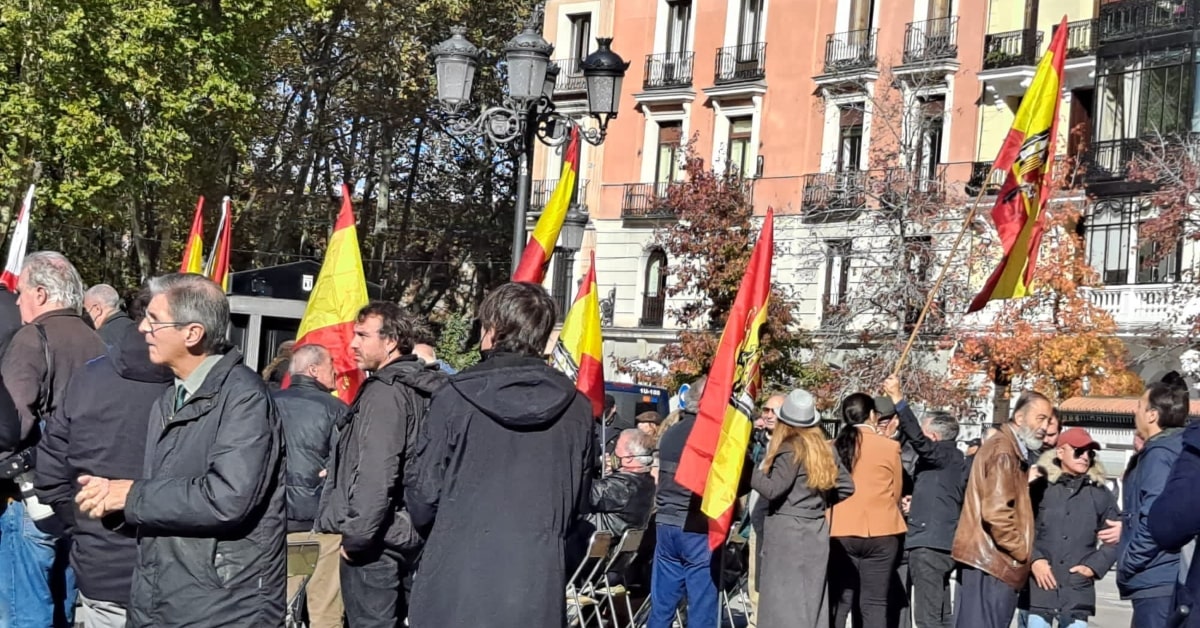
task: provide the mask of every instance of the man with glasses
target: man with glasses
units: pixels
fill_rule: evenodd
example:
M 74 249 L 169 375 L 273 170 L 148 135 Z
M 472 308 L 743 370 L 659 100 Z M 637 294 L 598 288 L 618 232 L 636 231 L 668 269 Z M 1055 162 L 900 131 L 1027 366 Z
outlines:
M 78 479 L 80 490 L 75 500 L 81 513 L 138 538 L 137 562 L 134 570 L 127 626 L 132 628 L 174 626 L 282 626 L 285 606 L 285 524 L 282 433 L 264 381 L 242 363 L 241 353 L 226 343 L 230 307 L 221 287 L 197 274 L 171 274 L 149 280 L 151 299 L 139 327 L 149 348 L 149 361 L 169 368 L 175 381 L 151 407 L 142 480 L 112 479 L 84 472 Z
M 19 278 L 17 305 L 24 325 L 14 333 L 0 365 L 0 375 L 15 404 L 19 415 L 19 446 L 0 453 L 5 479 L 0 479 L 0 604 L 0 626 L 16 628 L 72 625 L 75 593 L 73 572 L 65 565 L 66 546 L 62 521 L 34 496 L 33 448 L 40 442 L 41 424 L 59 409 L 70 378 L 84 363 L 105 353 L 104 342 L 80 317 L 84 285 L 73 265 L 59 252 L 43 251 L 26 256 Z
M 1103 577 L 1116 561 L 1117 546 L 1099 543 L 1097 534 L 1108 526 L 1106 520 L 1119 517 L 1114 496 L 1105 485 L 1106 476 L 1103 466 L 1095 458 L 1100 447 L 1085 429 L 1074 428 L 1061 432 L 1056 448 L 1043 454 L 1038 463 L 1046 475 L 1030 486 L 1037 529 L 1034 545 L 1027 605 L 1028 613 L 1020 613 L 1029 628 L 1050 628 L 1056 624 L 1061 628 L 1085 628 L 1090 617 L 1095 614 L 1095 581 Z

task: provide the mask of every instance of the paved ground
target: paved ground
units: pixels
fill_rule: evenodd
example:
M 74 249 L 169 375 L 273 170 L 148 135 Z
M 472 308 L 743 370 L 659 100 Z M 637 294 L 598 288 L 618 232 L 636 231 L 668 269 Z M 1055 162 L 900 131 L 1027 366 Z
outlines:
M 1120 600 L 1115 583 L 1115 572 L 1111 572 L 1097 584 L 1097 614 L 1088 625 L 1103 628 L 1128 628 L 1131 624 L 1132 611 L 1129 602 Z

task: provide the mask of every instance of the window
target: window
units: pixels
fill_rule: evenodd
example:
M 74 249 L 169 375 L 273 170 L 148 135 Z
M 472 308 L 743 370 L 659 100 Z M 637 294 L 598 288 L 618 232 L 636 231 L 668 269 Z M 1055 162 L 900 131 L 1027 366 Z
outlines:
M 932 262 L 932 240 L 930 236 L 904 237 L 904 260 L 905 268 L 911 282 L 918 284 L 923 284 L 929 281 L 929 273 Z
M 688 38 L 690 26 L 691 6 L 691 0 L 673 0 L 668 2 L 668 15 L 666 49 L 666 53 L 682 53 L 688 51 Z
M 571 27 L 571 58 L 572 66 L 568 71 L 573 74 L 582 74 L 581 64 L 591 51 L 591 23 L 592 19 L 590 13 L 569 15 Z
M 1161 243 L 1153 242 L 1146 242 L 1139 245 L 1136 278 L 1136 284 L 1172 283 L 1179 281 L 1182 252 L 1182 243 L 1178 243 L 1169 251 L 1163 252 Z
M 846 304 L 849 278 L 850 262 L 850 256 L 852 249 L 852 241 L 848 239 L 826 240 L 826 259 L 824 303 L 826 313 L 831 314 L 844 310 Z
M 659 123 L 659 134 L 656 161 L 655 179 L 656 187 L 661 188 L 670 183 L 681 179 L 682 173 L 679 162 L 681 155 L 682 125 L 681 121 Z M 665 188 L 660 192 L 665 194 Z
M 1113 200 L 1095 204 L 1085 224 L 1085 245 L 1089 263 L 1099 274 L 1103 283 L 1109 285 L 1123 285 L 1129 283 L 1129 253 L 1132 242 L 1133 229 L 1139 208 L 1130 200 Z
M 840 108 L 840 124 L 838 156 L 836 167 L 838 172 L 853 171 L 859 170 L 861 161 L 863 136 L 863 111 L 861 106 L 846 106 Z
M 850 25 L 849 30 L 853 31 L 871 29 L 873 26 L 874 0 L 851 0 L 851 4 Z
M 937 177 L 938 169 L 942 152 L 945 100 L 943 95 L 919 100 L 920 111 L 918 117 L 918 144 L 916 148 L 916 163 L 918 167 L 919 180 L 923 182 L 932 181 Z
M 645 274 L 645 290 L 642 314 L 639 325 L 643 327 L 662 327 L 664 318 L 666 289 L 666 253 L 661 249 L 656 249 L 651 252 L 647 262 Z
M 570 306 L 572 297 L 570 287 L 571 268 L 573 260 L 573 253 L 561 247 L 555 247 L 552 257 L 552 272 L 551 295 L 558 308 L 557 317 L 559 322 L 563 321 Z
M 752 60 L 756 52 L 755 45 L 760 41 L 763 6 L 764 0 L 741 0 L 740 18 L 738 35 L 739 61 Z
M 1183 64 L 1181 58 L 1179 64 L 1151 68 L 1141 72 L 1140 80 L 1139 135 L 1145 135 L 1159 133 L 1166 135 L 1185 133 L 1191 130 L 1191 91 L 1194 68 L 1189 64 Z
M 928 6 L 928 19 L 933 20 L 950 17 L 951 13 L 951 0 L 930 0 Z
M 728 154 L 726 166 L 727 172 L 735 173 L 744 178 L 750 178 L 754 176 L 754 165 L 752 161 L 751 139 L 752 129 L 752 117 L 747 117 L 729 119 L 730 129 L 728 141 Z

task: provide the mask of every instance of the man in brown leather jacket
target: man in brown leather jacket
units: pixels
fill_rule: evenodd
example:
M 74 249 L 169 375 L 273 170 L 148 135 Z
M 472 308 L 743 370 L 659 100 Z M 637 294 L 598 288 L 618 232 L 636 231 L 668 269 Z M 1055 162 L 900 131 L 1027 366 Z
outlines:
M 963 510 L 953 543 L 952 557 L 964 565 L 956 622 L 957 628 L 1007 628 L 1011 623 L 1018 601 L 1018 593 L 1029 580 L 1030 560 L 1034 538 L 1034 520 L 1028 486 L 1028 460 L 1030 451 L 1040 448 L 1053 410 L 1052 404 L 1042 394 L 1027 392 L 1017 401 L 1012 420 L 983 443 L 975 458 L 964 497 Z

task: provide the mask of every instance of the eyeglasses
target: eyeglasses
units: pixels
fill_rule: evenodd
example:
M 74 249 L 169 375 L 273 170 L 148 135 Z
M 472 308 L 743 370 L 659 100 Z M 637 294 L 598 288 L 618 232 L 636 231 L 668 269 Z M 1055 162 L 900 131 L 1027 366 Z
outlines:
M 154 334 L 159 330 L 168 327 L 181 327 L 198 323 L 190 322 L 158 321 L 153 321 L 145 320 L 146 324 L 150 327 L 150 333 Z
M 1072 447 L 1073 453 L 1075 458 L 1088 458 L 1089 460 L 1094 459 L 1095 455 L 1095 450 L 1091 447 L 1084 447 L 1082 448 Z

